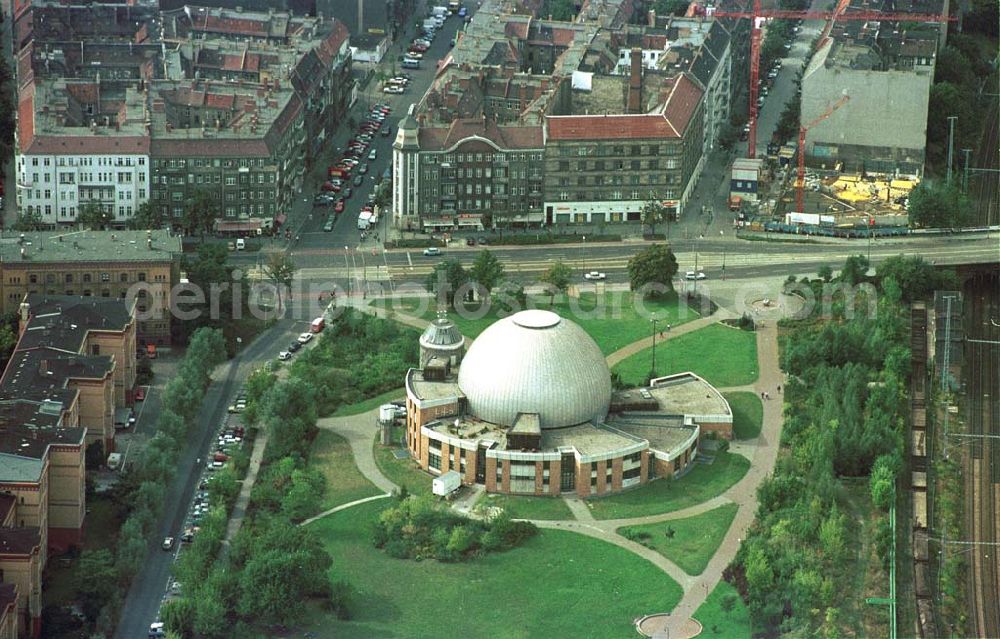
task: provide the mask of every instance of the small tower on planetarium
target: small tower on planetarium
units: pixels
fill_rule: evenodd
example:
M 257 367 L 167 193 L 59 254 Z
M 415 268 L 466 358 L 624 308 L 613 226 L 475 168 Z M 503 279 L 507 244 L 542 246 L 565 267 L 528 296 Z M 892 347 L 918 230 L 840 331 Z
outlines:
M 464 355 L 465 349 L 465 339 L 456 326 L 447 316 L 446 312 L 439 310 L 437 318 L 430 323 L 419 339 L 420 351 L 420 367 L 424 368 L 432 357 L 436 357 L 445 362 L 451 367 L 455 367 L 459 365 Z

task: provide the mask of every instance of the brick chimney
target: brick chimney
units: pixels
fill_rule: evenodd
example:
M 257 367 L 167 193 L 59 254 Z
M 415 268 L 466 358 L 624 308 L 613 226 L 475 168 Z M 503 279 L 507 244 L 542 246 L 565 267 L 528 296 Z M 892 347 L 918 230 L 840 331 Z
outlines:
M 642 112 L 642 50 L 637 47 L 631 48 L 630 63 L 630 72 L 628 94 L 626 108 L 627 113 L 636 114 Z

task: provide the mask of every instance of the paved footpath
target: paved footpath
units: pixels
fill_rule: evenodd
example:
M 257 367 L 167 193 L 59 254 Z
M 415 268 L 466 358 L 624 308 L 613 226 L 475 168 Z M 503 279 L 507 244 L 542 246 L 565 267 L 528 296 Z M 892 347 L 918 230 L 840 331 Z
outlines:
M 724 319 L 735 317 L 731 312 L 721 308 L 717 312 L 709 316 L 696 319 L 673 327 L 669 330 L 664 330 L 654 340 L 661 343 L 684 334 L 692 332 L 716 323 Z M 608 367 L 612 368 L 617 364 L 628 357 L 653 346 L 654 338 L 650 336 L 629 344 L 607 356 Z
M 320 429 L 330 430 L 344 437 L 350 445 L 354 459 L 359 471 L 378 488 L 386 493 L 391 493 L 399 487 L 383 475 L 376 464 L 373 450 L 374 438 L 376 433 L 375 424 L 378 408 L 362 414 L 344 417 L 332 417 L 320 419 L 317 424 Z

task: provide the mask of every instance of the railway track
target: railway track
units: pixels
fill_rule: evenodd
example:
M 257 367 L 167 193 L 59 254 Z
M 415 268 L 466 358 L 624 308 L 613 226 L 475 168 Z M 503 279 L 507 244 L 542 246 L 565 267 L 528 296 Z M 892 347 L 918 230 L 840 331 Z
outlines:
M 976 178 L 970 179 L 970 195 L 974 202 L 976 214 L 974 225 L 981 226 L 997 224 L 1000 219 L 1000 173 L 991 172 L 975 173 Z M 979 169 L 1000 169 L 1000 144 L 998 140 L 998 102 L 994 101 L 989 111 L 984 130 L 982 143 L 978 145 L 974 159 L 974 166 Z
M 969 568 L 970 614 L 978 637 L 1000 637 L 1000 603 L 996 594 L 1000 591 L 1000 549 L 993 545 L 1000 541 L 1000 520 L 998 516 L 998 506 L 1000 475 L 1000 441 L 988 436 L 1000 436 L 1000 345 L 990 341 L 1000 341 L 1000 278 L 993 273 L 971 279 L 965 289 L 966 309 L 965 351 L 966 403 L 965 408 L 966 432 L 974 436 L 987 436 L 976 439 L 967 439 L 966 470 L 967 527 L 972 541 L 978 544 L 969 546 Z

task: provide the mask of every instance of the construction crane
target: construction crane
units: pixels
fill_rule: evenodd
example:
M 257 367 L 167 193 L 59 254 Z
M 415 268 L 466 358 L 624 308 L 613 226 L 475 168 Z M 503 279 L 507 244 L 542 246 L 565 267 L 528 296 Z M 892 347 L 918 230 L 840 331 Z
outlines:
M 805 168 L 805 140 L 807 131 L 825 120 L 841 107 L 849 101 L 849 96 L 845 94 L 839 99 L 828 107 L 822 114 L 807 124 L 800 126 L 798 142 L 797 176 L 796 181 L 796 211 L 800 213 L 804 213 L 804 190 Z
M 735 11 L 695 9 L 695 13 L 724 18 L 749 18 L 751 22 L 750 47 L 750 64 L 748 158 L 756 158 L 756 135 L 757 131 L 760 51 L 762 40 L 761 22 L 769 18 L 812 20 L 827 20 L 828 22 L 819 41 L 819 48 L 824 45 L 835 20 L 886 22 L 940 22 L 955 21 L 957 18 L 936 14 L 900 13 L 884 13 L 877 11 L 861 11 L 846 13 L 851 0 L 839 0 L 835 10 L 830 12 L 761 9 L 761 0 L 754 0 L 752 11 Z

